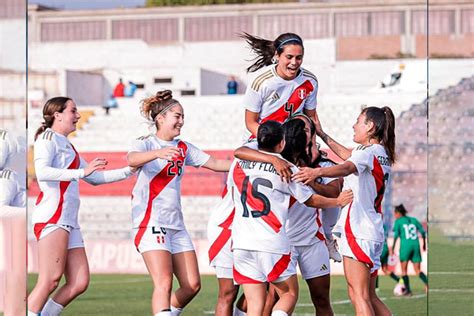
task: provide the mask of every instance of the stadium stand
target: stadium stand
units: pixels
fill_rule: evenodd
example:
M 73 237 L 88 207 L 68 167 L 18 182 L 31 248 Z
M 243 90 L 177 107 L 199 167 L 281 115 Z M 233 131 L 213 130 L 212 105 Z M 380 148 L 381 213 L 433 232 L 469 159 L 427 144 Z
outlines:
M 430 100 L 429 115 L 430 122 L 429 127 L 429 179 L 430 183 L 429 192 L 429 217 L 430 225 L 440 228 L 444 234 L 453 238 L 474 238 L 474 217 L 470 211 L 473 206 L 473 195 L 472 190 L 474 183 L 474 170 L 473 166 L 474 150 L 473 138 L 474 134 L 474 108 L 472 100 L 474 99 L 474 76 L 463 79 L 457 84 L 446 89 L 439 90 Z

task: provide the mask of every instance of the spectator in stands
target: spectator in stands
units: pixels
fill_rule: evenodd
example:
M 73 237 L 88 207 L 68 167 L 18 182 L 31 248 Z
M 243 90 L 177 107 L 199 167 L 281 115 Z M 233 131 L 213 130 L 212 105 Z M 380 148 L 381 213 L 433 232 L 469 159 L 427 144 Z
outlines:
M 119 83 L 115 86 L 114 91 L 113 93 L 114 97 L 124 97 L 124 92 L 125 86 L 122 81 L 122 78 L 120 78 L 119 81 Z
M 34 161 L 37 180 L 41 192 L 38 197 L 32 214 L 32 221 L 34 225 L 34 233 L 38 241 L 38 268 L 39 274 L 37 282 L 28 298 L 28 315 L 59 315 L 65 306 L 87 289 L 89 282 L 89 268 L 81 232 L 78 221 L 78 214 L 80 202 L 78 180 L 82 179 L 87 182 L 95 185 L 123 180 L 132 174 L 132 169 L 128 166 L 121 169 L 102 171 L 108 163 L 104 158 L 96 158 L 88 164 L 82 159 L 67 138 L 69 134 L 76 130 L 76 124 L 80 117 L 76 105 L 72 99 L 65 97 L 54 97 L 46 102 L 43 109 L 43 117 L 44 121 L 35 134 L 34 153 Z M 65 283 L 48 299 L 51 293 L 56 290 L 63 275 L 65 276 Z
M 132 196 L 132 214 L 135 246 L 141 254 L 153 281 L 152 309 L 155 316 L 163 316 L 180 315 L 184 307 L 193 299 L 200 289 L 201 285 L 196 253 L 190 237 L 184 225 L 180 199 L 180 187 L 185 165 L 206 168 L 215 171 L 224 172 L 229 170 L 231 161 L 215 159 L 188 142 L 177 139 L 184 124 L 184 115 L 183 108 L 177 100 L 173 99 L 171 91 L 165 90 L 143 101 L 141 112 L 156 128 L 156 133 L 141 137 L 135 140 L 127 156 L 130 167 L 140 168 Z M 177 277 L 180 287 L 172 293 L 173 273 Z
M 407 216 L 407 211 L 402 203 L 395 207 L 394 214 L 396 220 L 393 227 L 394 237 L 393 245 L 390 252 L 393 254 L 398 237 L 400 240 L 400 244 L 399 255 L 402 273 L 403 284 L 405 285 L 406 290 L 404 294 L 409 296 L 412 295 L 407 270 L 409 261 L 412 262 L 415 272 L 425 285 L 425 292 L 428 288 L 428 278 L 421 270 L 421 264 L 422 258 L 420 249 L 419 236 L 417 235 L 421 235 L 423 242 L 422 247 L 423 251 L 426 251 L 426 234 L 420 222 L 416 218 Z
M 346 161 L 342 164 L 325 168 L 303 168 L 291 178 L 308 184 L 319 177 L 344 177 L 344 188 L 351 188 L 355 195 L 353 202 L 342 209 L 337 223 L 333 230 L 333 234 L 339 236 L 339 249 L 343 257 L 343 263 L 350 299 L 355 308 L 356 315 L 391 315 L 390 309 L 378 298 L 375 289 L 377 271 L 380 267 L 380 259 L 383 247 L 384 233 L 381 205 L 386 183 L 391 173 L 391 167 L 395 161 L 395 120 L 392 110 L 388 107 L 367 107 L 362 110 L 353 127 L 354 133 L 353 141 L 361 145 L 352 151 L 335 141 L 328 135 L 323 132 L 321 137 L 336 155 Z
M 136 84 L 131 81 L 129 81 L 127 86 L 125 88 L 124 93 L 125 97 L 133 97 L 135 93 L 137 88 Z
M 227 83 L 227 93 L 228 95 L 232 95 L 237 94 L 238 88 L 238 82 L 237 82 L 235 77 L 234 76 L 230 76 L 230 78 L 228 82 Z
M 103 107 L 105 110 L 106 115 L 109 115 L 109 110 L 112 108 L 116 108 L 118 107 L 118 103 L 117 100 L 113 94 L 112 94 L 106 102 L 106 103 Z

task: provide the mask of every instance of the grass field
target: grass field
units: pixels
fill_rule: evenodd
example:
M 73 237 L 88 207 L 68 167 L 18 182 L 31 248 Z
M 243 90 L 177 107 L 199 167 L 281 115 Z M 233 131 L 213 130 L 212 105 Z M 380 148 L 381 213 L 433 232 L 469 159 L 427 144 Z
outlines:
M 474 315 L 474 242 L 454 242 L 442 236 L 439 232 L 434 229 L 430 228 L 428 259 L 430 289 L 429 290 L 429 315 L 464 315 Z
M 151 281 L 147 275 L 92 275 L 90 286 L 87 292 L 76 300 L 64 311 L 63 315 L 141 315 L 151 315 L 150 298 L 152 290 Z M 396 315 L 427 315 L 427 297 L 424 293 L 422 282 L 418 279 L 412 278 L 414 296 L 409 298 L 398 298 L 393 296 L 392 292 L 394 285 L 394 281 L 387 277 L 381 277 L 379 294 Z M 202 291 L 186 308 L 182 316 L 212 315 L 217 295 L 217 282 L 214 276 L 202 276 Z M 346 293 L 345 279 L 341 276 L 333 276 L 332 281 L 332 289 L 331 296 L 334 310 L 337 315 L 354 315 L 353 310 Z M 314 315 L 314 310 L 311 303 L 306 284 L 300 282 L 300 296 L 294 315 Z M 36 280 L 36 275 L 31 275 L 29 279 L 30 290 Z

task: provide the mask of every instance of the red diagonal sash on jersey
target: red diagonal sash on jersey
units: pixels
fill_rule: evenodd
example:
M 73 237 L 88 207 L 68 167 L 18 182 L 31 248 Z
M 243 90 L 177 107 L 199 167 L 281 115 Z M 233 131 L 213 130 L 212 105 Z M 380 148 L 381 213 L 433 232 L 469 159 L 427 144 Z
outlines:
M 385 188 L 384 183 L 384 175 L 383 170 L 377 158 L 375 157 L 374 156 L 373 163 L 374 167 L 372 171 L 372 175 L 374 178 L 376 186 L 376 190 L 377 194 L 376 198 L 374 202 L 374 206 L 377 213 L 382 213 L 382 209 L 381 206 Z
M 231 231 L 229 228 L 233 222 L 235 212 L 235 208 L 234 207 L 230 214 L 226 219 L 226 220 L 219 225 L 218 226 L 224 229 L 222 231 L 219 235 L 214 242 L 210 247 L 208 252 L 209 258 L 209 262 L 212 262 L 213 260 L 221 250 L 230 238 L 231 236 Z
M 135 238 L 135 245 L 137 249 L 144 234 L 150 220 L 151 215 L 152 211 L 153 201 L 163 190 L 178 174 L 177 172 L 173 175 L 168 175 L 168 169 L 173 165 L 169 162 L 150 182 L 149 187 L 149 197 L 146 211 L 143 219 L 139 226 L 139 229 Z M 182 161 L 184 166 L 184 160 L 186 156 L 187 146 L 184 142 L 180 141 L 177 145 L 178 148 L 182 149 L 183 152 L 181 156 L 175 159 L 177 161 Z
M 322 241 L 326 240 L 324 235 L 320 232 L 322 225 L 320 218 L 320 210 L 318 209 L 316 209 L 317 214 L 316 215 L 316 224 L 318 225 L 318 229 L 315 236 L 320 240 Z
M 295 89 L 285 104 L 284 104 L 270 115 L 262 119 L 259 123 L 260 124 L 270 120 L 276 121 L 282 123 L 291 115 L 297 112 L 302 104 L 305 98 L 301 98 L 300 95 L 304 95 L 306 96 L 310 94 L 314 89 L 313 84 L 308 80 L 307 80 Z M 251 138 L 256 138 L 253 134 Z
M 349 206 L 346 220 L 345 225 L 345 234 L 350 248 L 353 253 L 356 257 L 357 260 L 368 265 L 370 269 L 371 268 L 372 268 L 374 264 L 368 255 L 362 250 L 353 234 L 352 229 L 350 223 L 350 214 L 353 202 L 351 202 Z
M 280 230 L 282 226 L 279 220 L 274 213 L 270 209 L 268 215 L 259 217 L 264 221 L 278 234 Z M 263 202 L 260 200 L 255 198 L 252 194 L 252 185 L 249 183 L 247 187 L 247 203 L 252 209 L 257 210 L 262 210 L 264 207 Z M 236 164 L 234 170 L 233 175 L 234 181 L 239 192 L 241 194 L 243 182 L 246 176 L 239 164 Z
M 45 223 L 38 223 L 34 225 L 34 233 L 38 241 L 42 231 L 46 225 L 51 224 L 56 224 L 61 216 L 62 212 L 63 205 L 64 199 L 64 195 L 71 181 L 60 181 L 59 185 L 60 189 L 60 196 L 57 209 L 51 218 Z M 75 157 L 67 169 L 78 169 L 80 165 L 80 160 L 79 155 L 72 144 L 71 145 L 75 153 Z M 40 192 L 36 202 L 36 206 L 40 203 L 43 197 L 43 192 Z

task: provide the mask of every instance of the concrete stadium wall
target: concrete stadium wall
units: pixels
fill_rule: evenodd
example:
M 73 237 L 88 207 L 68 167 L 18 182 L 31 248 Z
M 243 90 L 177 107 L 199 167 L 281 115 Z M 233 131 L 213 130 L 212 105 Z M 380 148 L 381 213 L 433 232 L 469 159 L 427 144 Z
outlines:
M 0 68 L 26 72 L 26 26 L 25 19 L 10 19 L 4 20 L 0 19 Z

